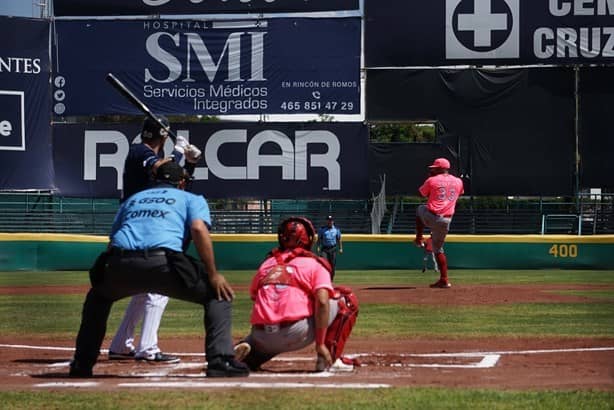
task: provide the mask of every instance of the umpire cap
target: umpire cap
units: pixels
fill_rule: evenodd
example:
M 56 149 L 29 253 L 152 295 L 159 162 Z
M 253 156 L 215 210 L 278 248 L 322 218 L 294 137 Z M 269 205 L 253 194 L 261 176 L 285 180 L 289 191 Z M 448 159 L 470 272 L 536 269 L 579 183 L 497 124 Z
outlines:
M 178 185 L 182 180 L 186 179 L 185 170 L 177 163 L 173 161 L 169 161 L 159 166 L 156 172 L 156 181 L 160 182 L 169 183 L 173 185 Z

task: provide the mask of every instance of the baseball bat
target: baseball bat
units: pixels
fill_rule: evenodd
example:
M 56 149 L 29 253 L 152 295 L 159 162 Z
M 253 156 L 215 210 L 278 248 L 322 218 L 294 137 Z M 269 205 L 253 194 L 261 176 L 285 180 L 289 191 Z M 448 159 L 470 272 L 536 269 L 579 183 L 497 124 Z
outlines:
M 167 130 L 169 135 L 174 143 L 176 142 L 177 136 L 171 129 L 166 127 L 156 115 L 150 110 L 148 106 L 144 103 L 133 93 L 116 77 L 112 73 L 108 73 L 106 77 L 107 81 L 124 97 L 134 106 L 150 118 L 157 122 L 159 125 Z

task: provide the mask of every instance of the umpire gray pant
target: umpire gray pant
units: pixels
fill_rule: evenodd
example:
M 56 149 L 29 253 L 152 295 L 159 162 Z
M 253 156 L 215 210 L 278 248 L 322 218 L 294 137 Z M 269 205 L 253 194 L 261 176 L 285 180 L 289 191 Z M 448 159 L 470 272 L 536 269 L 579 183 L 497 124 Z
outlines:
M 103 267 L 96 272 L 91 272 L 92 287 L 87 294 L 83 307 L 81 324 L 76 343 L 75 361 L 82 367 L 93 367 L 96 362 L 106 331 L 108 317 L 113 303 L 120 299 L 142 293 L 151 292 L 199 304 L 204 307 L 205 351 L 208 361 L 219 356 L 234 356 L 231 332 L 232 321 L 231 314 L 232 304 L 225 300 L 217 300 L 217 296 L 209 281 L 203 266 L 199 261 L 185 259 L 187 267 L 197 262 L 201 265 L 194 265 L 194 275 L 200 278 L 189 286 L 169 262 L 166 254 L 158 252 L 141 255 L 131 253 L 126 255 L 114 254 L 100 255 L 105 260 L 97 260 L 96 265 Z M 182 254 L 174 253 L 173 258 L 182 258 Z

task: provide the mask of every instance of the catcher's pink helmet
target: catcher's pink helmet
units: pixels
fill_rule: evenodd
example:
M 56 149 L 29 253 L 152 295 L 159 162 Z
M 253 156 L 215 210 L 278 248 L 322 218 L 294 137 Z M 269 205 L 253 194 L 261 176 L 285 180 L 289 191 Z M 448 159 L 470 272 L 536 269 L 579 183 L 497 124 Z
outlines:
M 311 250 L 315 237 L 315 229 L 310 220 L 304 217 L 290 217 L 283 221 L 282 221 L 278 228 L 278 240 L 279 244 L 282 249 L 292 249 L 298 247 L 303 248 L 307 250 Z

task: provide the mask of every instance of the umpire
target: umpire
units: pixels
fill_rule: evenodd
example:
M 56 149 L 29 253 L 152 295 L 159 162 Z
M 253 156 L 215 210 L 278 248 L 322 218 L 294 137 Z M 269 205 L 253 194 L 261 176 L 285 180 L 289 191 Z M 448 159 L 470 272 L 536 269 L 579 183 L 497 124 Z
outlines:
M 337 250 L 341 253 L 343 253 L 343 247 L 341 235 L 341 230 L 335 226 L 333 217 L 329 215 L 327 218 L 327 224 L 319 228 L 317 235 L 317 251 L 324 254 L 332 268 L 331 275 L 331 280 L 334 279 L 336 263 L 336 258 Z
M 116 300 L 149 291 L 204 305 L 205 351 L 208 363 L 206 373 L 208 377 L 240 377 L 249 375 L 249 370 L 244 364 L 235 360 L 231 335 L 231 302 L 235 294 L 224 277 L 217 272 L 211 239 L 209 234 L 210 214 L 208 205 L 204 198 L 184 191 L 186 175 L 181 167 L 174 162 L 168 162 L 159 167 L 156 173 L 156 186 L 137 193 L 124 201 L 115 218 L 112 228 L 108 250 L 100 254 L 90 272 L 91 288 L 86 297 L 83 307 L 81 324 L 76 341 L 76 351 L 70 366 L 70 377 L 91 377 L 105 335 L 107 322 L 111 307 Z M 182 242 L 190 233 L 201 261 L 182 253 Z

